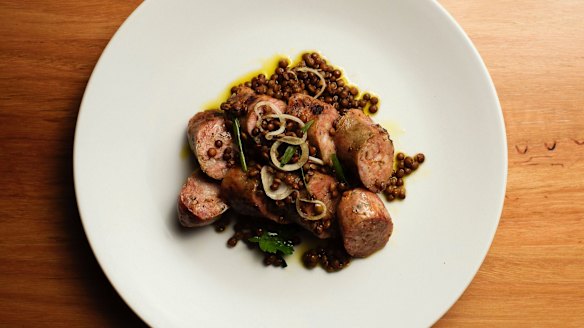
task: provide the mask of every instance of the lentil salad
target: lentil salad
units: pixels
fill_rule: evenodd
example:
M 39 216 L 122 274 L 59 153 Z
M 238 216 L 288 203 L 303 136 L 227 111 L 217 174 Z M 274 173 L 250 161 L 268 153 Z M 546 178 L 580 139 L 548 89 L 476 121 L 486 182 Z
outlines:
M 377 194 L 383 193 L 387 201 L 406 199 L 405 179 L 425 161 L 424 154 L 408 156 L 401 152 L 394 156 L 393 143 L 385 129 L 374 123 L 369 115 L 379 112 L 379 98 L 348 83 L 340 69 L 332 65 L 318 52 L 305 52 L 298 63 L 293 64 L 286 58 L 281 58 L 270 76 L 260 73 L 248 80 L 231 88 L 229 97 L 217 109 L 196 114 L 189 122 L 188 136 L 190 145 L 204 174 L 193 175 L 183 188 L 178 200 L 180 222 L 187 227 L 201 226 L 213 223 L 217 232 L 225 231 L 230 221 L 235 220 L 234 233 L 227 241 L 227 247 L 235 247 L 240 240 L 250 248 L 264 253 L 263 263 L 268 266 L 286 267 L 285 257 L 306 238 L 317 238 L 321 243 L 303 254 L 302 259 L 307 269 L 319 265 L 329 272 L 338 271 L 348 266 L 352 257 L 366 257 L 385 246 L 393 230 L 393 221 Z M 219 187 L 210 192 L 192 194 L 193 185 L 209 183 L 212 179 Z M 216 215 L 217 211 L 202 211 L 220 206 L 231 208 Z M 309 231 L 314 237 L 301 236 L 303 230 Z

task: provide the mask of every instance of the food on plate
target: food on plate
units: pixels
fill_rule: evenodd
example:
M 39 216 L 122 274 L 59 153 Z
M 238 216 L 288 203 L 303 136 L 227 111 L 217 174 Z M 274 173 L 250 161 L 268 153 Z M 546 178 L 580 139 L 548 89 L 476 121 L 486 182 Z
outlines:
M 237 213 L 248 216 L 266 218 L 275 222 L 283 224 L 290 223 L 290 220 L 286 218 L 283 209 L 279 208 L 273 201 L 272 203 L 263 191 L 260 180 L 251 176 L 244 171 L 239 167 L 231 167 L 228 171 L 225 177 L 221 183 L 221 194 L 230 204 Z
M 225 117 L 220 111 L 211 110 L 198 113 L 189 120 L 187 134 L 190 147 L 197 159 L 202 171 L 212 178 L 219 180 L 223 179 L 227 172 L 229 160 L 231 160 L 234 149 L 234 145 L 231 133 L 226 130 Z
M 273 72 L 260 74 L 231 88 L 229 97 L 218 108 L 197 113 L 189 120 L 187 132 L 189 144 L 200 166 L 187 180 L 180 193 L 178 201 L 179 222 L 186 227 L 197 227 L 214 223 L 216 231 L 224 231 L 231 220 L 235 218 L 234 233 L 226 245 L 234 248 L 240 241 L 264 253 L 264 264 L 280 267 L 286 267 L 285 256 L 290 255 L 302 240 L 302 230 L 321 241 L 318 246 L 308 249 L 302 257 L 305 267 L 312 268 L 319 264 L 328 272 L 338 271 L 348 266 L 352 257 L 366 257 L 385 247 L 393 231 L 393 223 L 390 214 L 377 193 L 384 193 L 388 201 L 405 198 L 404 178 L 416 170 L 425 159 L 423 153 L 410 157 L 400 152 L 394 157 L 394 147 L 388 131 L 373 121 L 370 115 L 379 111 L 379 99 L 369 93 L 362 93 L 344 79 L 342 72 L 317 53 L 306 53 L 294 64 L 282 57 Z
M 393 224 L 388 211 L 378 195 L 368 190 L 360 188 L 355 188 L 344 193 L 338 206 L 338 215 L 339 224 L 344 246 L 348 254 L 355 257 L 366 257 L 385 246 L 393 230 Z
M 244 131 L 249 135 L 253 134 L 253 131 L 256 127 L 260 115 L 265 115 L 267 110 L 273 106 L 281 112 L 285 110 L 286 105 L 283 101 L 273 98 L 266 96 L 254 96 L 247 99 L 253 100 L 247 107 L 247 113 L 243 116 L 242 125 L 244 127 Z M 243 92 L 249 92 L 242 88 Z
M 188 177 L 179 194 L 177 207 L 178 211 L 178 217 L 181 224 L 186 227 L 198 227 L 208 225 L 216 221 L 229 207 L 220 195 L 220 187 L 215 181 L 211 181 L 201 170 L 197 170 Z
M 387 131 L 379 125 L 374 123 L 370 117 L 364 114 L 362 110 L 352 109 L 339 119 L 336 128 L 336 132 L 334 138 L 334 142 L 337 147 L 337 155 L 340 161 L 359 178 L 362 184 L 368 189 L 373 192 L 380 192 L 384 190 L 389 182 L 392 173 L 393 165 L 393 156 L 394 152 L 393 143 Z
M 338 236 L 336 216 L 337 206 L 340 199 L 340 194 L 338 190 L 337 182 L 334 176 L 316 171 L 309 171 L 315 173 L 306 176 L 306 190 L 309 191 L 313 199 L 323 202 L 322 217 L 318 220 L 308 220 L 293 212 L 293 216 L 298 224 L 314 234 L 318 238 L 323 239 Z M 313 215 L 317 214 L 318 208 L 315 206 L 304 206 L 302 210 L 307 213 Z
M 286 112 L 299 118 L 305 122 L 313 122 L 307 136 L 309 141 L 316 149 L 320 154 L 323 161 L 326 165 L 331 165 L 331 156 L 337 152 L 331 131 L 334 131 L 333 125 L 339 117 L 338 111 L 331 105 L 315 98 L 304 94 L 294 94 L 289 98 Z

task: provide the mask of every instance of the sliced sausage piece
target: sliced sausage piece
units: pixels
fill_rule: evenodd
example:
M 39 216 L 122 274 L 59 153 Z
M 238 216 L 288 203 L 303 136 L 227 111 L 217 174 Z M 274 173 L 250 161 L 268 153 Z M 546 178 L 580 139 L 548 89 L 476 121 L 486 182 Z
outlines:
M 307 122 L 314 119 L 324 111 L 328 107 L 333 109 L 335 108 L 328 104 L 307 95 L 299 93 L 293 95 L 289 97 L 288 103 L 287 114 L 293 115 L 299 118 L 305 122 Z
M 312 145 L 316 147 L 320 153 L 320 157 L 326 165 L 331 165 L 332 161 L 331 156 L 336 153 L 336 147 L 333 138 L 330 133 L 330 132 L 333 127 L 333 122 L 340 116 L 334 107 L 330 106 L 330 111 L 328 108 L 315 118 L 315 123 L 308 129 L 308 139 Z
M 261 96 L 254 97 L 247 107 L 247 112 L 242 122 L 242 126 L 246 132 L 250 135 L 252 135 L 252 131 L 256 126 L 258 119 L 258 112 L 262 115 L 273 114 L 273 113 L 269 106 L 258 106 L 257 113 L 254 109 L 258 103 L 264 101 L 268 102 L 272 104 L 283 113 L 286 111 L 286 105 L 283 101 L 264 95 L 259 95 Z
M 327 212 L 326 216 L 319 220 L 307 220 L 296 214 L 294 217 L 296 222 L 303 227 L 311 232 L 320 239 L 324 239 L 332 237 L 336 235 L 337 227 L 337 221 L 335 215 L 340 197 L 338 193 L 335 197 L 331 191 L 331 186 L 337 183 L 337 182 L 332 176 L 318 172 L 315 172 L 312 176 L 308 177 L 307 186 L 314 198 L 323 202 L 327 208 Z M 314 206 L 306 204 L 306 206 L 302 206 L 304 212 L 308 214 L 315 215 Z M 302 198 L 308 198 L 308 195 L 303 195 Z
M 212 223 L 218 219 L 229 207 L 220 196 L 220 187 L 219 183 L 210 179 L 201 172 L 201 170 L 197 170 L 188 177 L 186 182 L 182 187 L 177 202 L 177 206 L 179 222 L 186 227 L 195 227 L 204 226 Z
M 393 168 L 394 147 L 387 131 L 377 124 L 374 124 L 372 120 L 360 110 L 356 109 L 351 109 L 343 116 L 339 120 L 337 124 L 334 139 L 337 150 L 337 154 L 339 159 L 344 165 L 355 173 L 366 188 L 374 192 L 379 192 L 383 190 L 390 179 Z
M 329 175 L 318 172 L 315 172 L 312 176 L 308 177 L 307 186 L 311 193 L 314 198 L 322 202 L 326 205 L 327 209 L 327 214 L 323 219 L 334 219 L 340 197 L 340 194 L 333 195 L 332 189 L 336 187 L 337 182 L 335 178 Z
M 238 167 L 234 167 L 229 169 L 221 184 L 221 195 L 235 211 L 243 215 L 267 218 L 275 222 L 283 224 L 290 223 L 290 220 L 284 217 L 283 213 L 276 207 L 274 203 L 263 194 L 262 187 L 259 180 L 248 177 L 246 173 Z
M 228 99 L 226 103 L 232 108 L 237 109 L 238 113 L 240 111 L 245 114 L 250 103 L 254 101 L 257 96 L 255 92 L 251 88 L 243 86 L 238 86 L 232 94 Z
M 213 179 L 222 180 L 227 171 L 227 163 L 223 158 L 223 154 L 228 147 L 233 151 L 237 150 L 232 139 L 231 133 L 226 130 L 224 115 L 218 111 L 206 111 L 198 113 L 191 118 L 188 124 L 187 135 L 190 147 L 196 157 L 203 172 Z M 217 140 L 221 141 L 221 146 L 217 147 L 215 144 Z
M 328 165 L 332 165 L 331 155 L 335 153 L 336 149 L 333 138 L 330 134 L 334 122 L 339 116 L 337 110 L 331 105 L 307 95 L 301 94 L 295 94 L 290 97 L 288 103 L 287 113 L 298 117 L 305 122 L 314 120 L 313 125 L 309 128 L 307 137 L 310 143 L 316 147 L 320 154 L 321 159 Z
M 393 224 L 390 216 L 382 201 L 376 194 L 361 188 L 357 188 L 344 193 L 339 203 L 337 215 L 345 249 L 351 255 L 355 257 L 366 257 L 385 246 L 388 241 L 393 229 Z

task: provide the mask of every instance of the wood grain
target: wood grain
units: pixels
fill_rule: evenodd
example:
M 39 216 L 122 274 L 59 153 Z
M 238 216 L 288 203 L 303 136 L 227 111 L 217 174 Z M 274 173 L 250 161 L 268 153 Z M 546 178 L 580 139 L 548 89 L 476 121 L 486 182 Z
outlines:
M 491 249 L 477 276 L 457 303 L 436 325 L 440 327 L 477 326 L 584 326 L 584 0 L 441 0 L 443 4 L 464 28 L 483 56 L 497 88 L 505 116 L 509 149 L 509 173 L 506 202 L 498 231 Z M 89 247 L 79 220 L 72 182 L 72 144 L 78 108 L 86 83 L 101 52 L 117 28 L 140 2 L 108 0 L 81 1 L 65 0 L 41 1 L 2 0 L 0 4 L 0 292 L 0 326 L 79 326 L 96 327 L 144 325 L 115 292 L 100 269 Z
M 0 225 L 0 327 L 38 326 L 55 327 L 115 327 L 144 325 L 126 305 L 111 286 L 94 258 L 83 231 L 77 210 L 72 179 L 72 147 L 77 112 L 86 83 L 100 54 L 117 28 L 141 1 L 30 1 L 0 1 Z
M 584 327 L 584 1 L 574 0 L 545 1 L 481 0 L 468 1 L 442 0 L 443 4 L 463 27 L 477 47 L 488 67 L 498 91 L 505 118 L 508 138 L 509 172 L 505 206 L 496 237 L 484 264 L 466 292 L 437 325 L 442 327 L 463 326 L 565 326 Z

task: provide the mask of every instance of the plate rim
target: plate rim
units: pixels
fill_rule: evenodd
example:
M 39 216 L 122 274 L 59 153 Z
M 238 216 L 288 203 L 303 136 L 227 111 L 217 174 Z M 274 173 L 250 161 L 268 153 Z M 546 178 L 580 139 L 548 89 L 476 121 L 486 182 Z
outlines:
M 95 237 L 87 227 L 87 216 L 83 214 L 81 203 L 79 175 L 81 170 L 79 162 L 80 143 L 78 138 L 79 132 L 79 123 L 82 119 L 87 100 L 87 96 L 91 89 L 95 74 L 103 66 L 104 58 L 108 57 L 115 42 L 125 31 L 135 18 L 143 12 L 148 4 L 155 2 L 152 0 L 141 3 L 129 14 L 110 39 L 98 59 L 87 82 L 79 108 L 75 126 L 73 150 L 73 180 L 78 213 L 87 239 L 91 249 L 102 271 L 119 296 L 132 311 L 147 325 L 152 325 L 158 322 L 139 303 L 131 299 L 113 276 L 114 270 L 104 261 L 96 244 Z M 473 57 L 477 60 L 483 76 L 486 80 L 489 90 L 490 96 L 494 101 L 502 146 L 502 176 L 500 198 L 498 202 L 498 216 L 493 221 L 488 244 L 485 245 L 479 260 L 472 268 L 473 273 L 468 280 L 462 284 L 464 286 L 445 310 L 433 321 L 432 325 L 439 321 L 459 300 L 476 276 L 485 260 L 493 243 L 503 213 L 508 177 L 508 143 L 503 112 L 495 85 L 486 64 L 475 45 L 468 35 L 445 7 L 436 0 L 419 0 L 434 7 L 447 21 L 472 53 Z

